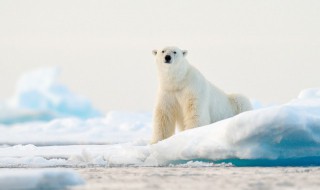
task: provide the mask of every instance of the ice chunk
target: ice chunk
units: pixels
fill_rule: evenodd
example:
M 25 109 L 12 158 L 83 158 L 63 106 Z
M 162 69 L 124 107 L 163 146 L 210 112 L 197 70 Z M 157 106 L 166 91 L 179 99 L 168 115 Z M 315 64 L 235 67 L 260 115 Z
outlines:
M 16 91 L 13 97 L 7 102 L 0 105 L 0 123 L 10 124 L 30 121 L 41 120 L 47 121 L 59 117 L 76 117 L 84 119 L 95 117 L 102 115 L 97 110 L 93 108 L 89 100 L 79 95 L 73 93 L 65 86 L 61 84 L 57 81 L 60 71 L 58 68 L 46 68 L 32 71 L 23 75 L 18 82 L 16 87 Z
M 44 189 L 57 190 L 66 189 L 70 186 L 79 185 L 84 184 L 84 182 L 78 174 L 73 171 L 69 169 L 32 169 L 28 170 L 16 169 L 4 169 L 0 171 L 0 186 L 2 189 L 11 190 L 25 189 L 28 190 L 39 190 Z

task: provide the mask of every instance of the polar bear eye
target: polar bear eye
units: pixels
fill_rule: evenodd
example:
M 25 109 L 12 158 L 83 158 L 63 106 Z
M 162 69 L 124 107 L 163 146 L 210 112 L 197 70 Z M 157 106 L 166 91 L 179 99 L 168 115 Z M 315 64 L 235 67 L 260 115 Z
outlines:
M 162 53 L 166 52 L 164 51 L 163 49 Z
M 176 51 L 172 52 L 175 54 L 176 54 Z

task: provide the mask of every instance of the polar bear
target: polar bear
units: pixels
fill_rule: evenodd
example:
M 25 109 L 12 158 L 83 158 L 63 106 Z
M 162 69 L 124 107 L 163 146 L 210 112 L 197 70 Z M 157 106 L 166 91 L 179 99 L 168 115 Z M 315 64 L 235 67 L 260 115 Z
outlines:
M 159 86 L 156 104 L 153 117 L 153 131 L 151 143 L 153 144 L 158 142 L 171 136 L 175 133 L 176 126 L 179 131 L 183 131 L 189 129 L 210 124 L 233 116 L 245 111 L 251 110 L 252 106 L 249 100 L 244 96 L 236 94 L 232 94 L 228 95 L 205 79 L 205 78 L 196 68 L 189 64 L 186 59 L 187 51 L 183 50 L 183 51 L 176 47 L 167 47 L 160 50 L 153 50 L 153 53 L 156 57 L 157 71 L 158 69 Z

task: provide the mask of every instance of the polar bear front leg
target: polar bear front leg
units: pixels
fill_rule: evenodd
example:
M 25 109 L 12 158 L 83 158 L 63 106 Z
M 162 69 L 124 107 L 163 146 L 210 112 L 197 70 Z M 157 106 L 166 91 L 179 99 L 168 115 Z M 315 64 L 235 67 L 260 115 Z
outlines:
M 167 97 L 162 100 L 160 100 L 154 111 L 153 126 L 153 134 L 151 142 L 151 144 L 154 144 L 169 137 L 173 135 L 175 131 L 175 110 L 174 106 L 170 100 L 169 101 Z
M 184 125 L 184 130 L 191 129 L 199 126 L 199 114 L 197 98 L 191 93 L 189 93 L 186 95 L 185 102 L 183 105 L 183 109 Z

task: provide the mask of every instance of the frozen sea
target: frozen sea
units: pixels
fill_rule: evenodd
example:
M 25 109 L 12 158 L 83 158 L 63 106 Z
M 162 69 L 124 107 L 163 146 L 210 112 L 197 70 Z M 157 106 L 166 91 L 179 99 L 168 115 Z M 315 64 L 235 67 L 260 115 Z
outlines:
M 105 167 L 65 168 L 54 168 L 34 169 L 30 168 L 20 169 L 0 169 L 0 185 L 2 189 L 11 190 L 19 190 L 23 189 L 32 190 L 48 189 L 55 190 L 67 189 L 78 190 L 101 190 L 105 189 L 116 190 L 127 190 L 134 189 L 145 190 L 168 189 L 184 189 L 189 190 L 197 189 L 201 190 L 214 189 L 219 189 L 232 190 L 236 189 L 243 190 L 318 190 L 320 185 L 320 167 L 237 167 L 215 166 L 205 166 L 199 167 L 181 166 L 179 167 Z M 3 173 L 5 173 L 6 178 L 3 178 Z

